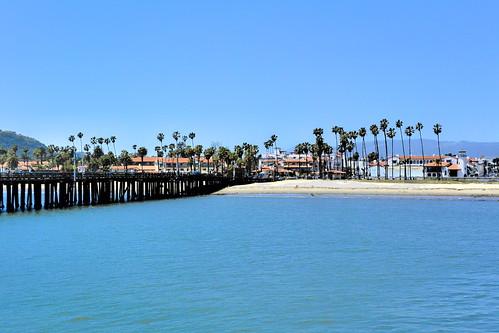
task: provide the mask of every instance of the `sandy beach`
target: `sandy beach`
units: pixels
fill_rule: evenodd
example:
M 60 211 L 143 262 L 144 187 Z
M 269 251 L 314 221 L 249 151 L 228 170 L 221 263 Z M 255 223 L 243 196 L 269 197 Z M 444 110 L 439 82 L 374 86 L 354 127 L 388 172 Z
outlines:
M 322 195 L 333 194 L 356 195 L 383 195 L 406 196 L 449 196 L 472 197 L 499 197 L 499 183 L 468 183 L 462 182 L 448 183 L 444 182 L 440 183 L 418 182 L 408 183 L 404 182 L 374 181 L 340 180 L 286 180 L 277 182 L 261 183 L 235 186 L 224 189 L 214 194 L 220 195 L 249 194 L 305 194 Z

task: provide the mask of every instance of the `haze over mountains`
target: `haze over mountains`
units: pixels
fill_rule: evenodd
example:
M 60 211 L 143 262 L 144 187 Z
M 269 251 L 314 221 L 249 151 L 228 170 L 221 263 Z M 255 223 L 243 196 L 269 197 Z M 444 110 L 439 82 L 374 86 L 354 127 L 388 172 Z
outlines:
M 466 150 L 469 157 L 485 157 L 490 158 L 499 157 L 499 142 L 484 142 L 462 141 L 441 141 L 440 143 L 442 156 L 449 153 L 456 154 L 461 150 Z M 423 139 L 424 151 L 425 155 L 438 155 L 438 146 L 436 140 L 427 139 Z M 421 148 L 419 138 L 414 136 L 411 140 L 411 151 L 412 155 L 421 155 Z M 394 140 L 394 155 L 403 155 L 403 150 L 400 138 L 399 140 Z M 385 154 L 384 138 L 381 134 L 378 138 L 378 142 L 381 156 L 383 158 Z M 370 141 L 366 140 L 366 148 L 368 153 L 375 151 L 374 141 Z M 405 154 L 409 155 L 408 139 L 404 136 Z M 358 137 L 357 141 L 359 154 L 361 153 L 360 148 L 362 144 L 362 139 Z M 388 153 L 391 157 L 391 142 L 388 138 Z M 334 146 L 335 142 L 330 140 L 328 143 Z M 288 150 L 292 151 L 293 149 Z
M 499 142 L 493 142 L 451 141 L 441 141 L 440 144 L 441 148 L 441 152 L 443 155 L 449 153 L 457 154 L 461 150 L 466 150 L 468 155 L 474 157 L 499 157 Z M 429 155 L 438 154 L 437 140 L 423 139 L 424 151 L 425 155 Z M 413 136 L 411 140 L 412 155 L 421 155 L 421 150 L 419 138 L 417 136 Z M 394 140 L 394 153 L 402 155 L 403 151 L 400 139 L 398 140 Z M 381 134 L 378 138 L 378 142 L 381 156 L 385 156 L 384 139 Z M 373 141 L 366 142 L 367 150 L 370 152 L 375 150 Z M 404 137 L 404 142 L 406 154 L 407 156 L 409 154 L 408 147 L 408 141 L 406 137 Z M 389 155 L 391 155 L 391 143 L 388 138 L 388 143 Z M 360 148 L 362 141 L 357 138 L 357 142 Z

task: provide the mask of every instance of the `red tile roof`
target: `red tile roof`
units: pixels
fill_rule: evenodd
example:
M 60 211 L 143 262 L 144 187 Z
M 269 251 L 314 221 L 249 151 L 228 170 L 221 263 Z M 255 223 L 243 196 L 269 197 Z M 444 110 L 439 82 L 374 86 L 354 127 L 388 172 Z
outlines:
M 461 167 L 457 164 L 453 164 L 449 166 L 448 169 L 448 170 L 455 171 L 460 171 L 461 169 Z

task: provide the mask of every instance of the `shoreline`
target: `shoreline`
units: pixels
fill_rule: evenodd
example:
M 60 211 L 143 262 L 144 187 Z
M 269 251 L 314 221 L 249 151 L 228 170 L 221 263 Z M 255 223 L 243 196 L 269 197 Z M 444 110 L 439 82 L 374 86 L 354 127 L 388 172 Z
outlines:
M 299 180 L 287 180 L 275 182 L 263 183 L 256 183 L 245 185 L 239 185 L 226 188 L 214 193 L 216 195 L 275 194 L 297 194 L 320 195 L 360 195 L 377 196 L 432 197 L 476 197 L 499 198 L 499 183 L 433 183 L 372 181 L 344 180 L 309 180 L 301 179 Z

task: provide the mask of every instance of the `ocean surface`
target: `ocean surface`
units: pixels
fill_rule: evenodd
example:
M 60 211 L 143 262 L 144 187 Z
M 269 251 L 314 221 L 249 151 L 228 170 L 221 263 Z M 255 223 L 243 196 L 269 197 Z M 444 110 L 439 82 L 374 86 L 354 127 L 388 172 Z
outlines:
M 207 196 L 194 198 L 34 213 L 1 214 L 0 219 L 0 332 L 355 332 L 499 332 L 499 202 L 495 200 L 373 197 L 237 196 Z

